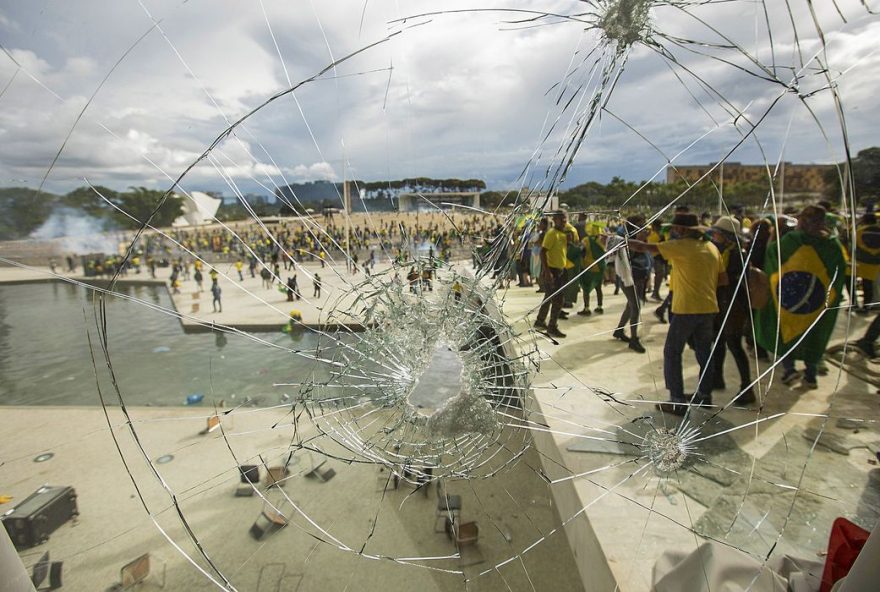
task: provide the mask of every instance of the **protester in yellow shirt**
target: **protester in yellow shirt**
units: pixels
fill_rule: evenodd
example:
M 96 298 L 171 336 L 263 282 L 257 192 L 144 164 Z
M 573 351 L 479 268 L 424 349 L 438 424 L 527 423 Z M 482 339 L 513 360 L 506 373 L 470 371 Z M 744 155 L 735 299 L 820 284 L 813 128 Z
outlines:
M 672 281 L 675 287 L 673 291 L 670 324 L 664 348 L 664 377 L 671 401 L 657 406 L 661 411 L 683 416 L 688 411 L 687 403 L 711 405 L 711 390 L 714 383 L 710 361 L 710 356 L 714 339 L 713 322 L 715 314 L 719 311 L 716 294 L 719 281 L 724 285 L 726 278 L 719 278 L 723 272 L 720 253 L 714 245 L 702 238 L 706 228 L 700 226 L 696 214 L 682 213 L 675 215 L 671 225 L 670 240 L 662 243 L 652 244 L 630 241 L 629 245 L 632 250 L 639 250 L 662 255 L 672 266 Z M 692 338 L 701 377 L 692 397 L 685 397 L 682 367 L 682 354 L 687 341 Z
M 541 247 L 542 281 L 546 294 L 539 310 L 537 319 L 534 326 L 538 329 L 546 329 L 548 335 L 561 338 L 566 336 L 558 329 L 558 323 L 564 300 L 563 289 L 565 282 L 565 271 L 568 262 L 566 255 L 568 240 L 568 234 L 566 230 L 566 214 L 562 211 L 556 211 L 553 215 L 553 227 L 546 232 Z M 549 309 L 550 315 L 549 322 L 545 323 Z

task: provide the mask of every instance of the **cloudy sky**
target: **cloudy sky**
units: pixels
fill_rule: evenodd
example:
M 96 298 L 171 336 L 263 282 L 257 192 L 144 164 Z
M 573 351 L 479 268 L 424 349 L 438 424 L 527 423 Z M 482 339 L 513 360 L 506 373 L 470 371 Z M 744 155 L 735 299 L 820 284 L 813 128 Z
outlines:
M 782 2 L 768 1 L 767 12 L 754 0 L 718 2 L 692 8 L 672 2 L 651 9 L 650 45 L 636 44 L 624 58 L 602 35 L 600 10 L 578 1 L 250 0 L 11 0 L 0 7 L 0 186 L 39 186 L 57 155 L 44 187 L 64 192 L 88 181 L 121 189 L 134 184 L 164 189 L 190 166 L 231 123 L 283 90 L 302 85 L 255 112 L 184 178 L 184 188 L 265 193 L 284 183 L 347 177 L 374 180 L 416 176 L 482 178 L 494 189 L 537 184 L 572 152 L 570 138 L 578 136 L 595 100 L 606 106 L 578 150 L 565 185 L 620 176 L 632 180 L 648 179 L 663 169 L 667 159 L 683 164 L 717 161 L 733 149 L 730 159 L 745 162 L 831 162 L 844 157 L 843 122 L 853 151 L 880 144 L 878 110 L 880 99 L 880 17 L 870 15 L 860 0 L 838 0 L 845 23 L 829 1 L 815 4 L 827 45 L 821 45 L 805 0 L 794 0 L 790 16 Z M 570 16 L 528 20 L 535 14 L 510 12 L 511 8 Z M 603 69 L 620 76 L 613 88 L 600 82 Z M 844 106 L 840 118 L 824 67 Z M 425 16 L 430 12 L 480 9 Z

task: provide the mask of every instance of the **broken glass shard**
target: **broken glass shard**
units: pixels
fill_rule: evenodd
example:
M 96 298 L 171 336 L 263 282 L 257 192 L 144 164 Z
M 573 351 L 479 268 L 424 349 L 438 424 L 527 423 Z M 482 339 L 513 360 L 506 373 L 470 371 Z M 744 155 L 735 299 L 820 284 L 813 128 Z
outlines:
M 409 404 L 416 409 L 418 413 L 427 416 L 431 416 L 447 402 L 461 392 L 461 377 L 463 365 L 457 353 L 453 351 L 447 343 L 438 343 L 435 347 L 428 366 L 419 378 L 415 380 L 414 385 L 408 399 Z

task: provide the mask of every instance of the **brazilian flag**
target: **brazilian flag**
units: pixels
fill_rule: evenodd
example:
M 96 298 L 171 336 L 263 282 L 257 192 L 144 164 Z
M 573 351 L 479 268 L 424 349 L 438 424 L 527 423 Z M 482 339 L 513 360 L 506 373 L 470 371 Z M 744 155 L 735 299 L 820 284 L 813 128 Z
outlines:
M 880 225 L 876 224 L 862 224 L 857 227 L 856 232 L 856 276 L 871 281 L 875 281 L 880 273 Z
M 601 285 L 607 265 L 606 260 L 602 258 L 606 251 L 595 236 L 587 236 L 582 242 L 584 251 L 582 262 L 582 269 L 586 270 L 579 278 L 580 287 L 587 293 Z
M 769 277 L 771 296 L 766 306 L 757 312 L 756 332 L 759 344 L 768 351 L 778 351 L 780 356 L 795 347 L 792 357 L 812 363 L 820 361 L 834 328 L 847 270 L 842 246 L 836 238 L 810 236 L 799 230 L 788 232 L 780 241 L 768 244 L 765 262 L 765 271 Z

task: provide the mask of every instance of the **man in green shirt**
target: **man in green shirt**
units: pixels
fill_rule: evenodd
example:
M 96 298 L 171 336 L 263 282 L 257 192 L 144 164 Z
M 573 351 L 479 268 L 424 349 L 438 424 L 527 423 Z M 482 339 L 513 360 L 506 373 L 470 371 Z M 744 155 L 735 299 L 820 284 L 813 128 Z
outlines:
M 552 215 L 553 227 L 548 230 L 543 239 L 540 252 L 542 267 L 541 276 L 544 289 L 546 293 L 538 313 L 538 317 L 534 326 L 538 329 L 546 329 L 547 334 L 553 337 L 562 338 L 566 336 L 558 329 L 558 322 L 564 301 L 565 270 L 567 262 L 566 254 L 568 242 L 568 235 L 565 230 L 566 226 L 566 214 L 562 211 L 557 211 Z M 549 322 L 545 323 L 549 309 L 550 315 Z

